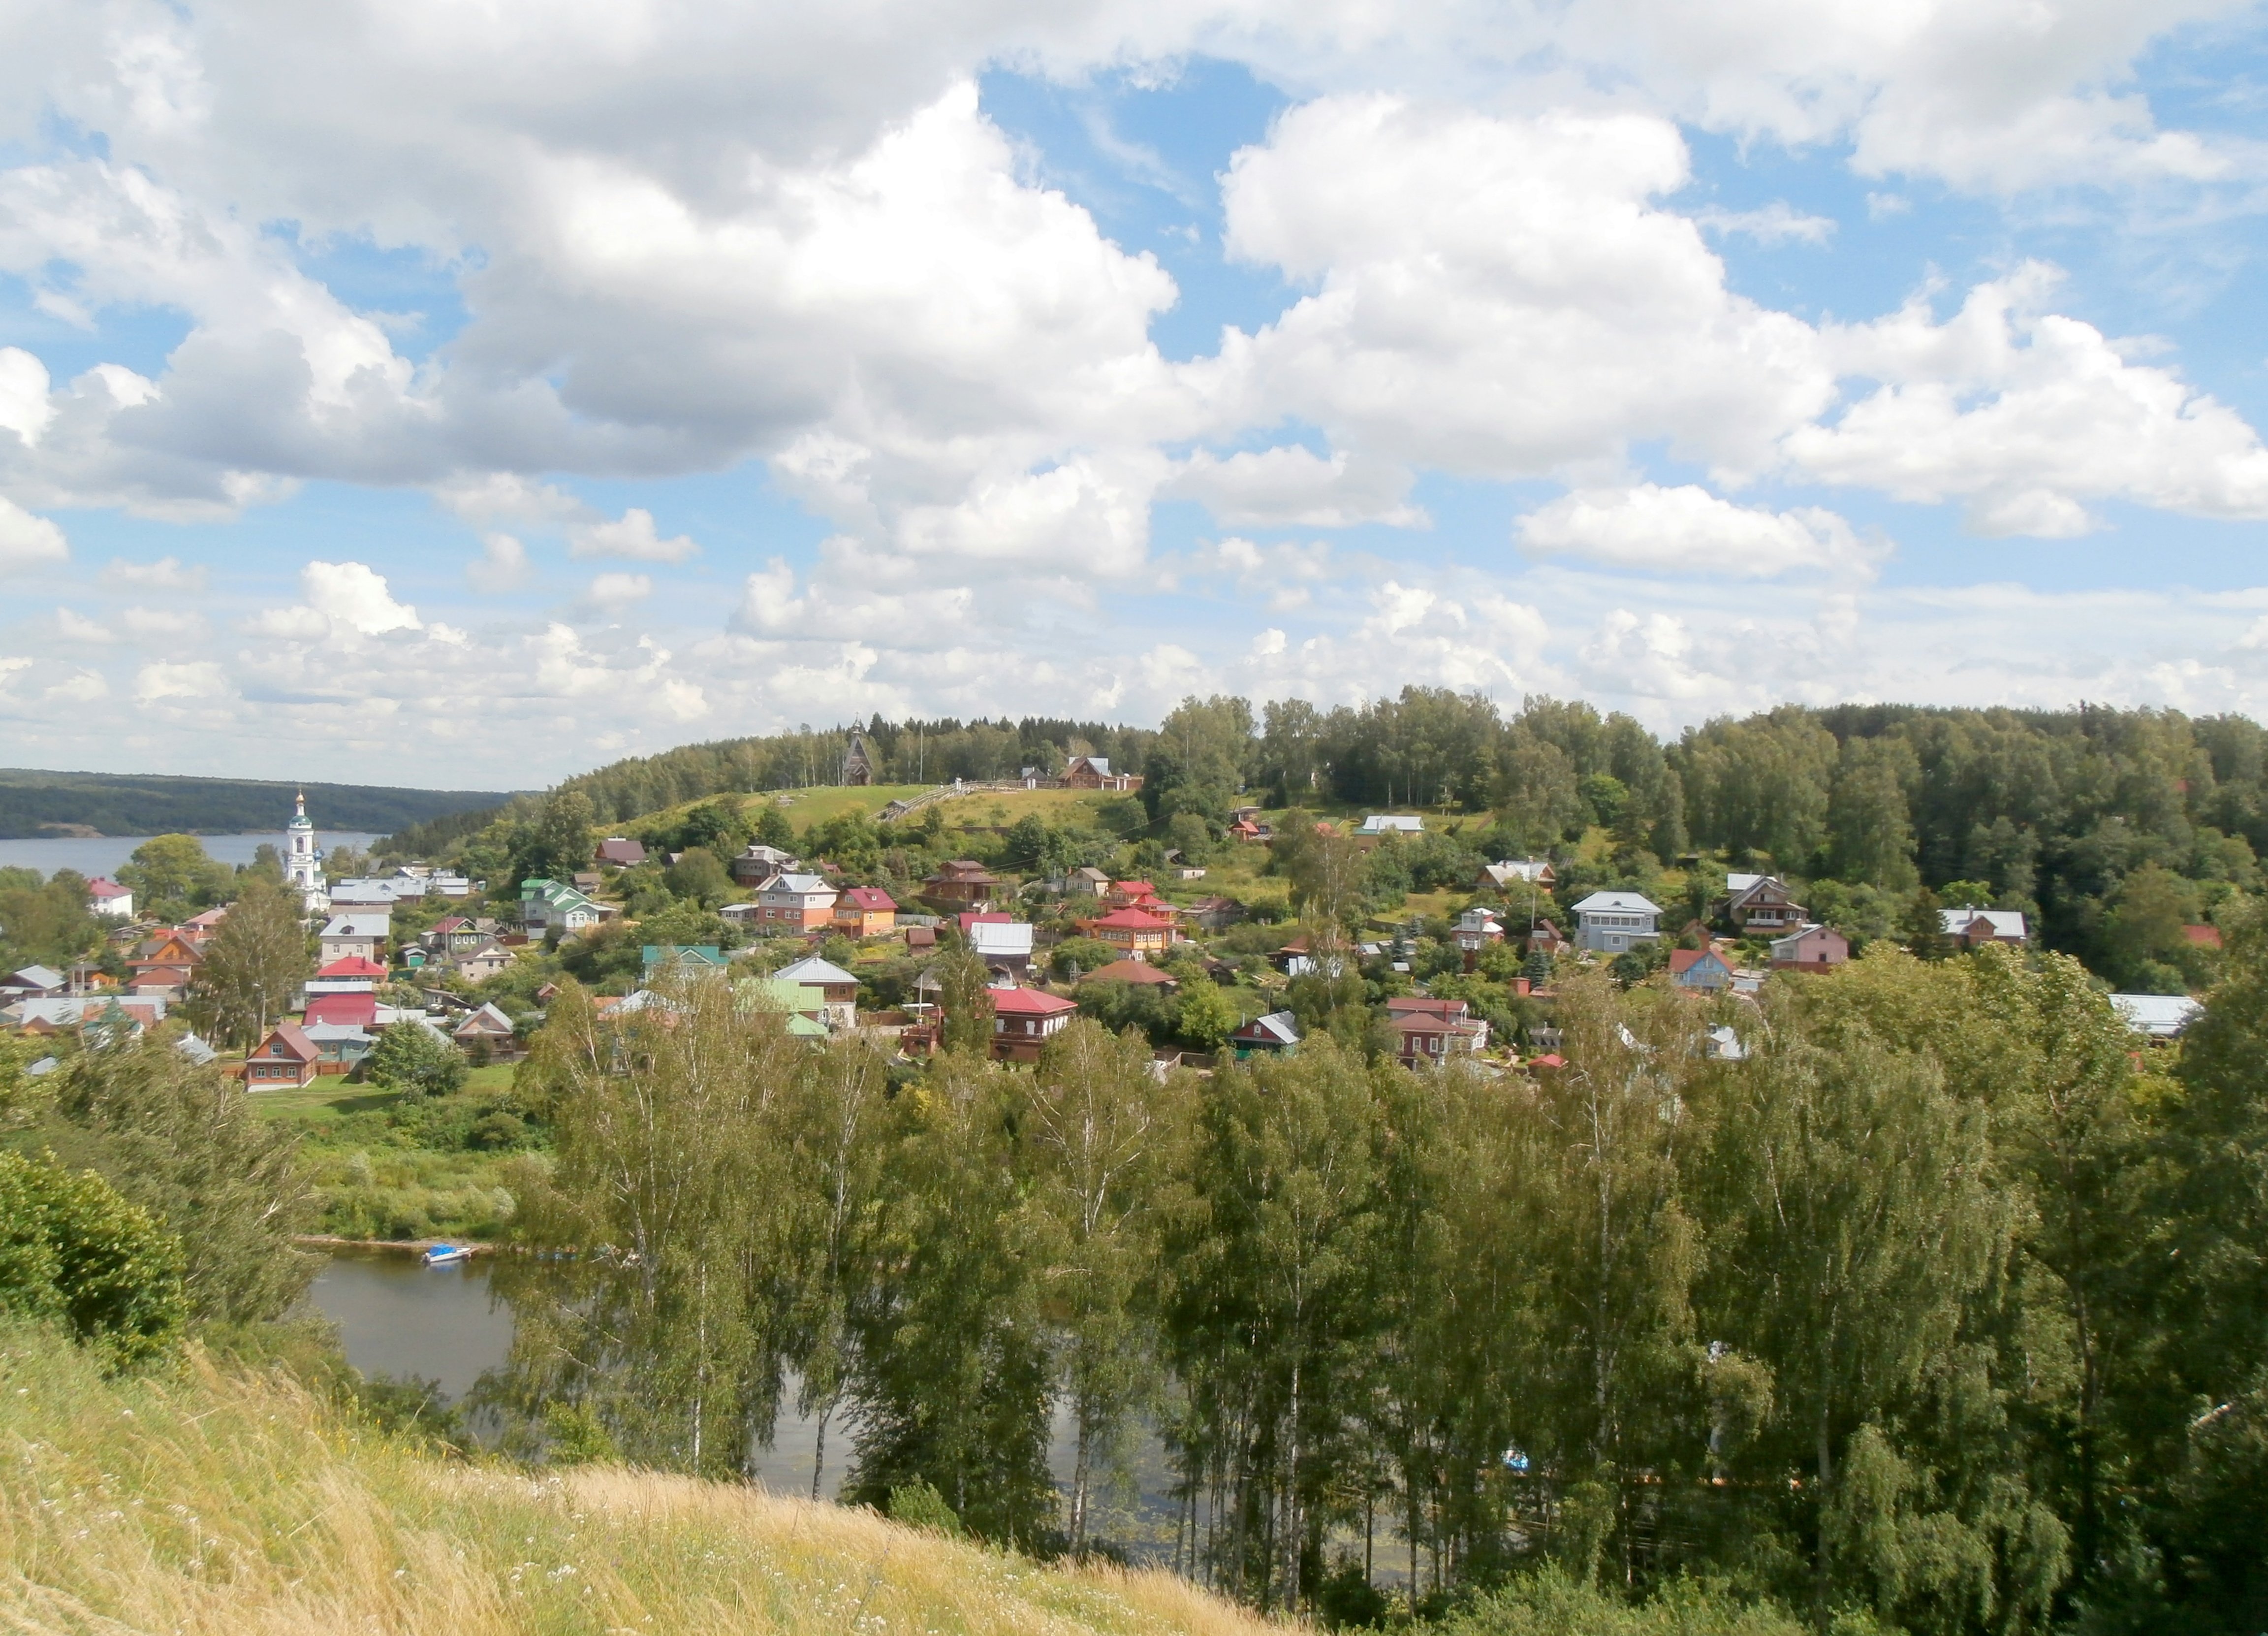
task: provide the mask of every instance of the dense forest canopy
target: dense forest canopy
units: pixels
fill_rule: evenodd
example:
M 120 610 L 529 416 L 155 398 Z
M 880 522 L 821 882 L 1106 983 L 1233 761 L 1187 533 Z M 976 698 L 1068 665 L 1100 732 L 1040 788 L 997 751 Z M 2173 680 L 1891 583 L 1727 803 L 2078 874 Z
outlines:
M 1184 811 L 1218 826 L 1237 801 L 1405 807 L 1481 818 L 1474 845 L 1554 852 L 1596 829 L 1613 837 L 1617 883 L 1656 890 L 1661 869 L 1703 859 L 1780 873 L 1805 889 L 1813 913 L 1862 939 L 1895 935 L 1926 914 L 1917 896 L 2027 912 L 2046 946 L 2079 954 L 2122 986 L 2171 991 L 2198 983 L 2197 953 L 2184 932 L 2257 882 L 2257 852 L 2268 844 L 2268 735 L 2251 719 L 2086 705 L 2059 711 L 1850 704 L 1822 710 L 1789 705 L 1741 719 L 1716 719 L 1664 743 L 1629 716 L 1539 696 L 1510 714 L 1480 696 L 1414 688 L 1365 705 L 1323 710 L 1301 700 L 1188 699 L 1155 730 L 1037 719 L 864 724 L 878 783 L 1005 779 L 1032 765 L 1053 772 L 1072 754 L 1098 754 L 1146 779 L 1142 799 L 1159 833 Z M 849 728 L 718 741 L 622 762 L 570 780 L 602 826 L 716 794 L 829 784 L 838 776 Z M 498 815 L 466 814 L 395 836 L 396 850 L 438 851 Z M 1705 909 L 1706 871 L 1691 871 L 1692 903 L 1663 904 L 1678 912 Z
M 443 791 L 330 784 L 0 769 L 0 839 L 78 832 L 118 836 L 174 833 L 233 834 L 279 830 L 291 816 L 294 794 L 304 788 L 316 822 L 324 829 L 382 833 L 454 813 L 493 809 L 506 798 L 503 792 Z

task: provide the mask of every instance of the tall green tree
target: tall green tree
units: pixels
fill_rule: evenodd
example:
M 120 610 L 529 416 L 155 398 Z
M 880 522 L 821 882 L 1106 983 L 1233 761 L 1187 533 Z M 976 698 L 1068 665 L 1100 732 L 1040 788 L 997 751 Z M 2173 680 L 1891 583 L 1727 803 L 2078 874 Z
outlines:
M 255 1044 L 291 1006 L 313 966 L 296 897 L 261 876 L 251 875 L 207 947 L 205 962 L 198 974 L 191 1010 L 199 1025 L 210 1028 L 216 1044 L 241 1048 Z
M 857 1344 L 858 1454 L 846 1493 L 853 1500 L 886 1506 L 892 1491 L 921 1481 L 937 1489 L 964 1526 L 984 1538 L 1030 1547 L 1054 1520 L 1056 1506 L 1045 1456 L 1053 1360 L 1042 1310 L 1046 1218 L 1021 1187 L 1018 1080 L 955 1052 L 937 1059 L 924 1095 L 902 1100 L 874 1242 L 874 1275 L 858 1293 L 850 1312 Z
M 1097 1473 L 1123 1463 L 1133 1415 L 1149 1398 L 1155 1384 L 1154 1291 L 1161 1239 L 1174 1205 L 1172 1176 L 1187 1135 L 1187 1098 L 1182 1080 L 1156 1078 L 1147 1042 L 1133 1031 L 1113 1036 L 1094 1022 L 1080 1018 L 1043 1047 L 1026 1112 L 1033 1175 L 1049 1233 L 1051 1297 L 1061 1310 L 1061 1379 L 1075 1434 L 1066 1532 L 1074 1555 L 1087 1549 Z

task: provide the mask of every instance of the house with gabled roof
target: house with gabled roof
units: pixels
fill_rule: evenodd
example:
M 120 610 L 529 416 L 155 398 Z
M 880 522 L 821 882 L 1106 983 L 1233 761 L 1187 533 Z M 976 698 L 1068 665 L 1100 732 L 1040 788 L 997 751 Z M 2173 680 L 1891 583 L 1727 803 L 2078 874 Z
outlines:
M 1547 895 L 1557 885 L 1557 876 L 1553 865 L 1546 859 L 1528 858 L 1484 864 L 1475 882 L 1476 889 L 1506 892 L 1531 888 Z
M 2028 941 L 2026 917 L 2021 911 L 1979 909 L 1968 905 L 1940 910 L 1942 933 L 1967 949 L 1994 942 L 2020 947 Z
M 1283 1055 L 1294 1050 L 1302 1040 L 1295 1014 L 1288 1010 L 1263 1014 L 1236 1029 L 1229 1035 L 1229 1043 L 1238 1061 L 1257 1055 Z
M 522 881 L 520 895 L 521 922 L 532 936 L 547 936 L 555 928 L 563 935 L 573 935 L 599 925 L 612 912 L 570 883 L 541 878 L 531 878 Z
M 244 1080 L 247 1091 L 303 1087 L 315 1080 L 321 1052 L 298 1023 L 288 1020 L 276 1023 L 263 1040 L 248 1054 L 244 1068 Z
M 1101 917 L 1078 922 L 1082 933 L 1105 942 L 1129 956 L 1149 958 L 1160 957 L 1181 940 L 1174 918 L 1137 907 L 1123 907 Z
M 945 863 L 924 882 L 924 898 L 945 912 L 990 910 L 1005 882 L 990 873 L 981 862 L 972 859 L 954 859 Z
M 133 917 L 134 895 L 131 890 L 107 877 L 96 876 L 86 882 L 90 912 L 102 917 L 119 920 L 130 920 Z
M 319 934 L 319 962 L 325 965 L 350 958 L 359 958 L 382 966 L 391 923 L 385 914 L 355 913 L 332 917 Z
M 1074 755 L 1069 759 L 1059 781 L 1062 787 L 1126 792 L 1139 790 L 1143 782 L 1141 776 L 1113 771 L 1109 758 L 1095 755 Z
M 792 962 L 773 974 L 774 979 L 819 991 L 823 1002 L 823 1020 L 836 1028 L 846 1030 L 856 1027 L 859 979 L 852 973 L 815 954 Z
M 600 841 L 594 850 L 594 859 L 599 864 L 622 867 L 631 867 L 647 861 L 647 852 L 641 841 L 622 836 L 611 836 Z
M 1641 943 L 1659 939 L 1659 919 L 1663 910 L 1641 895 L 1634 892 L 1604 891 L 1593 893 L 1572 906 L 1578 922 L 1575 946 L 1592 952 L 1620 954 Z
M 1727 873 L 1727 895 L 1719 911 L 1744 936 L 1778 937 L 1809 923 L 1805 907 L 1793 900 L 1791 889 L 1777 875 Z
M 166 928 L 142 943 L 129 962 L 129 975 L 126 986 L 129 992 L 180 998 L 193 983 L 204 957 L 196 940 L 177 928 Z
M 1404 1066 L 1415 1066 L 1421 1061 L 1440 1065 L 1454 1056 L 1475 1054 L 1486 1048 L 1490 1028 L 1485 1020 L 1472 1016 L 1468 1001 L 1421 996 L 1395 996 L 1386 1001 L 1388 1028 L 1396 1036 L 1398 1058 Z
M 1010 987 L 992 989 L 990 993 L 994 1013 L 991 1053 L 997 1060 L 1026 1062 L 1035 1061 L 1045 1041 L 1064 1030 L 1079 1009 L 1075 1002 L 1039 989 Z
M 1830 926 L 1815 924 L 1777 940 L 1771 945 L 1770 963 L 1776 969 L 1822 972 L 1848 962 L 1850 955 L 1849 939 Z
M 1732 987 L 1734 977 L 1733 967 L 1712 949 L 1675 948 L 1669 952 L 1668 969 L 1672 984 L 1684 989 L 1719 993 Z
M 830 926 L 839 892 L 819 873 L 788 873 L 773 876 L 759 888 L 756 898 L 758 925 L 770 932 L 810 932 Z
M 1388 836 L 1414 836 L 1424 833 L 1424 820 L 1422 814 L 1367 814 L 1353 832 L 1358 837 L 1375 838 Z
M 468 1052 L 483 1049 L 491 1060 L 506 1059 L 519 1054 L 519 1043 L 512 1020 L 492 1003 L 484 1005 L 459 1021 L 450 1032 L 453 1042 Z
M 841 889 L 833 906 L 832 917 L 836 929 L 856 940 L 887 935 L 895 928 L 897 906 L 888 892 L 880 887 L 850 887 Z

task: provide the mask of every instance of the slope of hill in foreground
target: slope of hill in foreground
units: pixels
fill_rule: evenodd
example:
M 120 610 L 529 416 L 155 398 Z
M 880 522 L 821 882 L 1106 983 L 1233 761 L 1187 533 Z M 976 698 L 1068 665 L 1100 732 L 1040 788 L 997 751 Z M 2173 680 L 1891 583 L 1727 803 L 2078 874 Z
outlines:
M 314 821 L 321 829 L 387 832 L 434 818 L 500 805 L 508 796 L 499 792 L 446 791 L 313 783 L 0 769 L 0 839 L 73 833 L 127 836 L 175 832 L 224 834 L 280 830 L 291 814 L 293 795 L 304 787 Z
M 870 1512 L 770 1496 L 750 1488 L 608 1468 L 578 1468 L 553 1477 L 441 1459 L 339 1421 L 291 1383 L 228 1377 L 194 1360 L 173 1377 L 107 1381 L 70 1343 L 0 1316 L 0 1627 L 26 1631 L 164 1630 L 201 1636 L 276 1636 L 376 1630 L 460 1636 L 509 1632 L 823 1632 L 835 1636 L 1258 1636 L 1273 1626 L 1165 1573 L 1042 1568 L 1021 1559 L 889 1524 Z

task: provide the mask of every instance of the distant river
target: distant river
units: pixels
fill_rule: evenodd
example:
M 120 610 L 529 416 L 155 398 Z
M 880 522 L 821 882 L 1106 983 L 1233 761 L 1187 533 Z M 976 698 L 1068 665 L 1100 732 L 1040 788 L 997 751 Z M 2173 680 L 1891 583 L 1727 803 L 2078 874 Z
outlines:
M 150 836 L 0 838 L 0 866 L 29 867 L 48 875 L 67 867 L 86 876 L 112 876 Z M 208 854 L 220 862 L 235 865 L 252 863 L 257 848 L 266 843 L 282 852 L 286 836 L 282 831 L 198 836 Z M 327 851 L 342 845 L 364 851 L 379 836 L 367 832 L 317 832 L 317 847 Z

